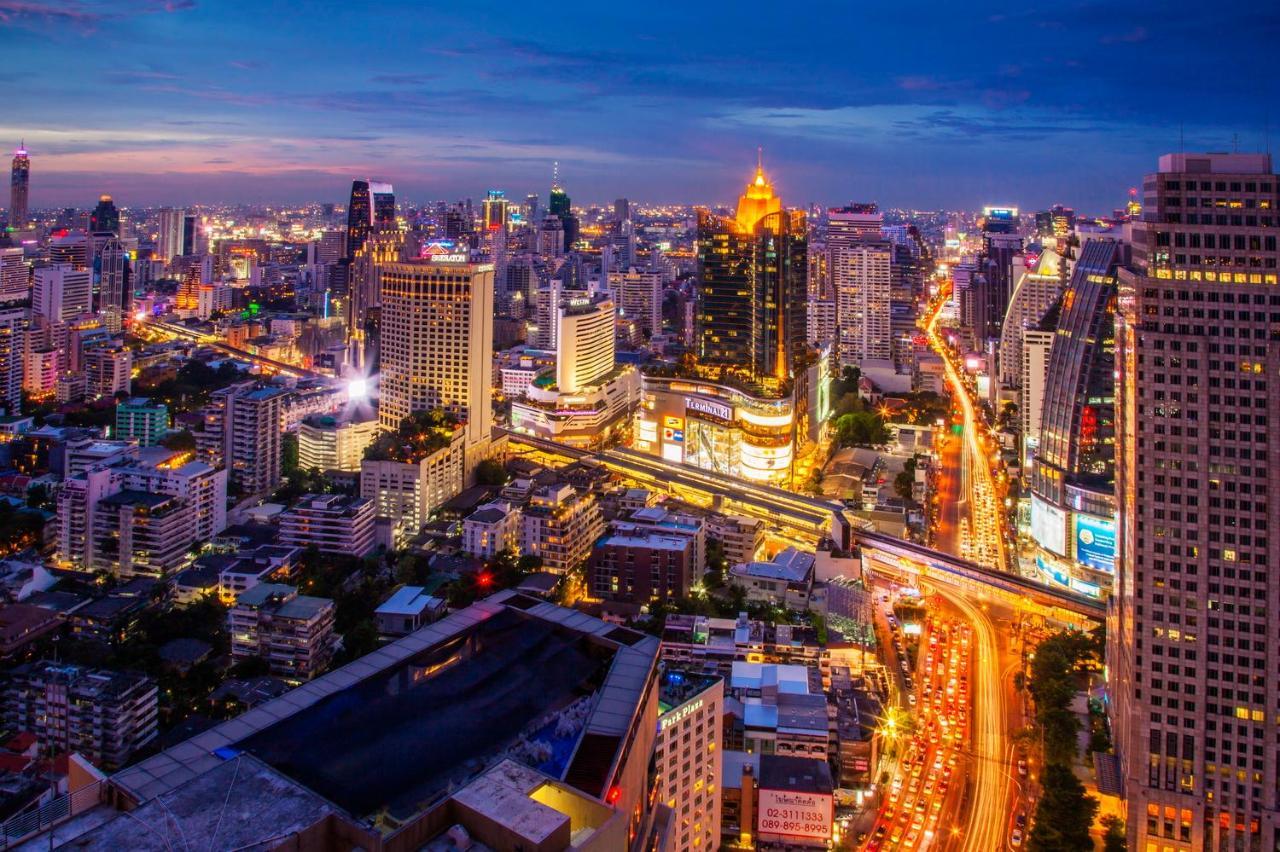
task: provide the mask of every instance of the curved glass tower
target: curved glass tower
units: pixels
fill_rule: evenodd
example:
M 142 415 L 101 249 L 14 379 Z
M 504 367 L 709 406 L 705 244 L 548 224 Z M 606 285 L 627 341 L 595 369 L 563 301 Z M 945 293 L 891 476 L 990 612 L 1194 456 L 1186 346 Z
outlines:
M 1118 269 L 1128 262 L 1127 247 L 1119 241 L 1096 239 L 1086 242 L 1062 299 L 1061 313 L 1049 357 L 1038 448 L 1032 466 L 1032 536 L 1036 542 L 1036 565 L 1044 580 L 1098 597 L 1109 593 L 1115 560 L 1115 324 Z

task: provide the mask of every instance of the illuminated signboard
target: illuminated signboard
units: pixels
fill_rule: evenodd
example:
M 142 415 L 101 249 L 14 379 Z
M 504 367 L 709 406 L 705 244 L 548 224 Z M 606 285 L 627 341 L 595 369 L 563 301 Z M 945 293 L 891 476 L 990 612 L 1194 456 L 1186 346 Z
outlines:
M 728 405 L 696 397 L 685 397 L 686 410 L 709 416 L 725 422 L 732 422 L 733 408 Z
M 450 254 L 433 254 L 429 256 L 432 263 L 466 263 L 469 259 L 469 255 L 465 253 L 452 253 Z
M 666 416 L 664 419 L 664 426 L 671 429 L 680 430 L 684 428 L 684 418 L 673 416 Z
M 832 838 L 833 810 L 833 797 L 829 794 L 774 790 L 759 789 L 759 803 L 757 827 L 759 835 L 828 841 Z
M 666 442 L 682 443 L 684 439 L 684 434 L 683 430 L 664 428 L 663 433 L 663 441 Z
M 1114 572 L 1116 552 L 1116 528 L 1113 520 L 1084 514 L 1076 514 L 1074 535 L 1075 561 L 1095 570 Z
M 696 701 L 678 708 L 660 719 L 660 730 L 664 730 L 669 727 L 678 723 L 686 717 L 695 712 L 703 706 L 703 698 Z
M 1064 512 L 1048 503 L 1038 496 L 1033 495 L 1031 506 L 1031 533 L 1034 540 L 1044 549 L 1061 556 L 1066 556 L 1066 517 Z

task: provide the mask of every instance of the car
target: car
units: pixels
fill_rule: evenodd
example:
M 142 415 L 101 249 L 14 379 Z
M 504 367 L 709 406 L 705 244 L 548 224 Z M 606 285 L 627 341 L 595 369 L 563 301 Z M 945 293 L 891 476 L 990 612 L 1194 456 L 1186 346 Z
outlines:
M 887 832 L 887 826 L 882 823 L 876 829 L 873 834 L 873 839 L 877 841 L 881 840 Z
M 1018 828 L 1025 828 L 1027 820 L 1027 814 L 1024 812 L 1019 812 L 1016 816 L 1016 824 Z
M 1015 828 L 1010 837 L 1010 845 L 1016 848 L 1021 846 L 1023 841 L 1023 834 L 1021 830 Z
M 900 843 L 903 835 L 903 831 L 901 827 L 895 827 L 890 837 L 890 842 L 896 845 Z
M 914 693 L 908 694 L 908 700 L 909 704 L 913 706 L 917 704 L 917 699 Z
M 1028 772 L 1026 760 L 1020 757 L 1017 762 L 1017 770 L 1019 775 L 1023 777 L 1027 776 Z

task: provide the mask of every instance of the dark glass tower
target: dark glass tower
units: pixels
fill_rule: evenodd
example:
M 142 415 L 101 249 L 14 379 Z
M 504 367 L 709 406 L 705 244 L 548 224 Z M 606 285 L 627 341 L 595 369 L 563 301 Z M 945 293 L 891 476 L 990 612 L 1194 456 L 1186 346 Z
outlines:
M 549 196 L 549 212 L 561 220 L 563 227 L 565 252 L 569 250 L 577 240 L 579 231 L 579 223 L 577 218 L 572 214 L 571 201 L 564 189 L 559 185 L 557 180 L 552 186 Z
M 807 262 L 807 230 L 804 212 L 784 210 L 760 168 L 748 186 L 732 219 L 699 210 L 698 227 L 699 307 L 698 315 L 697 350 L 699 365 L 708 375 L 739 378 L 765 393 L 782 391 L 807 351 L 805 322 Z
M 372 202 L 368 181 L 360 180 L 353 180 L 348 210 L 347 241 L 347 257 L 352 258 L 363 245 L 371 228 L 372 216 Z
M 9 211 L 9 226 L 13 228 L 22 228 L 27 224 L 29 212 L 28 203 L 30 160 L 24 145 L 20 145 L 14 154 L 11 171 L 11 191 Z
M 118 234 L 120 226 L 120 216 L 111 196 L 103 194 L 100 198 L 99 202 L 92 212 L 90 218 L 90 231 L 94 233 L 107 233 Z

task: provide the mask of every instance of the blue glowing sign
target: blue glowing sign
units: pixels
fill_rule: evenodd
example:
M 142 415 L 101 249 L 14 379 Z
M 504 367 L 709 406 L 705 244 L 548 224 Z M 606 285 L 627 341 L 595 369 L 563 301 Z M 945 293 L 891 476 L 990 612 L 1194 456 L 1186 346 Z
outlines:
M 1114 572 L 1116 553 L 1116 529 L 1114 520 L 1078 513 L 1075 516 L 1075 558 L 1077 562 L 1096 570 Z

